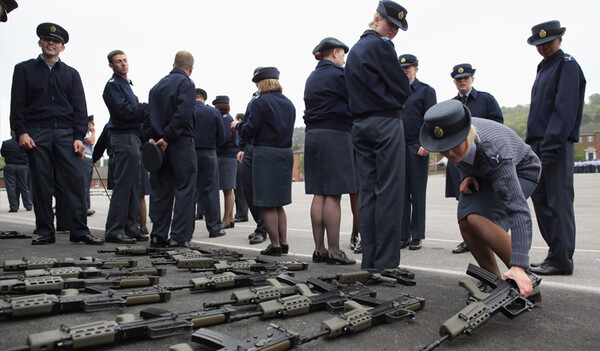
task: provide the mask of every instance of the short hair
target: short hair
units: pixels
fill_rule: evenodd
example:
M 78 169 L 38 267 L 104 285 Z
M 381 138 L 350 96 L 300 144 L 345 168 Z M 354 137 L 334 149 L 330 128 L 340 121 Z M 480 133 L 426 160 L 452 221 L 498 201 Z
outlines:
M 125 55 L 125 53 L 121 50 L 112 50 L 107 56 L 107 58 L 110 65 L 112 62 L 113 57 L 117 55 Z
M 240 121 L 244 119 L 245 115 L 244 113 L 240 113 L 236 114 L 236 115 L 235 119 Z
M 230 111 L 230 106 L 229 104 L 221 103 L 216 103 L 214 107 L 218 110 L 219 110 L 221 114 L 228 114 Z
M 183 70 L 188 70 L 192 67 L 194 63 L 194 59 L 191 53 L 187 51 L 180 51 L 176 53 L 176 54 L 174 62 L 174 67 L 179 68 Z
M 258 88 L 259 94 L 261 94 L 271 92 L 282 92 L 283 89 L 278 79 L 264 79 L 258 82 Z
M 378 19 L 385 18 L 382 16 L 377 12 L 376 11 L 373 18 L 374 19 L 369 22 L 368 26 L 370 29 L 374 29 L 375 25 L 375 18 L 380 18 Z

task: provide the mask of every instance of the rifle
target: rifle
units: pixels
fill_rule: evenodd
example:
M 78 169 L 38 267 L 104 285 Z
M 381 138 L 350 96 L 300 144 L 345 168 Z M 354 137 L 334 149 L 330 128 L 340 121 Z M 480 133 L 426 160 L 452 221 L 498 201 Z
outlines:
M 196 272 L 216 271 L 214 265 L 222 261 L 233 261 L 248 262 L 252 264 L 258 263 L 256 261 L 249 259 L 244 259 L 239 257 L 221 256 L 214 256 L 191 252 L 184 253 L 178 253 L 168 258 L 159 258 L 151 261 L 152 265 L 174 265 L 180 269 L 197 269 Z
M 14 231 L 2 231 L 4 232 L 0 232 L 0 239 L 25 239 L 32 238 L 31 236 L 23 234 L 18 233 L 20 232 Z
M 498 312 L 500 312 L 509 318 L 513 318 L 527 311 L 531 311 L 534 306 L 534 302 L 542 301 L 539 295 L 532 298 L 534 301 L 521 297 L 515 282 L 511 280 L 504 280 L 485 270 L 472 264 L 468 265 L 467 274 L 481 281 L 494 289 L 489 293 L 485 293 L 480 291 L 471 279 L 464 279 L 459 282 L 459 285 L 468 290 L 470 294 L 476 301 L 471 303 L 449 319 L 443 323 L 439 330 L 439 334 L 441 338 L 424 347 L 421 351 L 429 351 L 434 349 L 447 340 L 451 340 L 462 334 L 472 335 L 475 329 L 479 328 Z M 528 273 L 534 288 L 540 285 L 541 279 L 530 273 Z
M 264 272 L 232 271 L 227 271 L 226 273 L 210 275 L 191 279 L 188 284 L 180 285 L 165 286 L 164 288 L 170 291 L 188 289 L 191 291 L 197 291 L 201 292 L 228 289 L 236 287 L 259 286 L 267 284 L 267 278 L 272 277 L 272 273 Z M 274 274 L 293 274 L 292 272 L 282 271 L 278 271 Z
M 31 269 L 16 273 L 7 273 L 0 275 L 0 280 L 13 279 L 20 279 L 23 277 L 29 278 L 47 276 L 59 276 L 63 278 L 75 278 L 84 279 L 96 277 L 106 277 L 128 275 L 143 275 L 164 276 L 166 273 L 166 268 L 146 267 L 129 268 L 123 267 L 118 267 L 111 269 L 100 269 L 93 267 L 57 267 L 55 268 Z
M 398 283 L 409 286 L 413 286 L 417 284 L 414 280 L 414 274 L 405 269 L 397 268 L 395 269 L 382 269 L 384 270 L 370 269 L 344 273 L 340 273 L 330 276 L 319 277 L 319 279 L 337 284 L 350 284 L 358 282 L 363 284 L 384 283 L 391 286 L 395 286 Z
M 423 307 L 425 303 L 424 299 L 409 295 L 401 294 L 398 298 L 391 300 L 384 300 L 372 299 L 369 301 L 363 298 L 344 302 L 344 306 L 345 312 L 333 318 L 326 320 L 321 323 L 321 330 L 300 338 L 298 344 L 306 343 L 324 336 L 333 337 L 345 334 L 351 334 L 377 325 L 383 323 L 395 323 L 407 319 L 414 320 L 415 312 Z M 366 301 L 375 305 L 374 307 L 367 307 L 357 301 Z
M 304 270 L 308 269 L 308 264 L 297 260 L 292 261 L 278 262 L 275 261 L 271 262 L 258 259 L 247 259 L 249 260 L 229 261 L 222 260 L 217 262 L 210 268 L 198 268 L 190 269 L 191 272 L 211 272 L 220 273 L 237 270 L 244 270 L 257 272 L 266 271 L 275 271 L 279 270 L 294 271 Z
M 29 259 L 24 257 L 19 260 L 5 260 L 3 266 L 4 271 L 22 271 L 30 269 L 35 269 L 59 267 L 68 267 L 72 266 L 77 267 L 95 267 L 100 268 L 123 267 L 131 268 L 137 266 L 137 261 L 129 258 L 111 259 L 105 260 L 93 257 L 83 257 L 76 260 L 72 258 L 65 258 L 61 259 L 51 258 Z
M 206 328 L 202 328 L 193 333 L 192 340 L 193 341 L 212 348 L 218 348 L 218 351 L 246 350 L 250 351 L 267 350 L 287 350 L 293 348 L 298 344 L 299 334 L 295 332 L 278 326 L 271 323 L 268 330 L 258 335 L 240 340 L 235 339 L 223 333 L 212 330 Z
M 5 318 L 12 318 L 64 313 L 78 311 L 92 312 L 122 308 L 125 306 L 169 301 L 172 293 L 159 287 L 152 287 L 132 289 L 115 290 L 98 287 L 93 287 L 85 290 L 92 295 L 79 295 L 77 290 L 62 291 L 68 296 L 61 296 L 45 294 L 31 295 L 19 297 L 10 297 L 6 295 L 0 302 L 0 317 Z
M 148 308 L 140 312 L 141 320 L 136 320 L 134 314 L 124 314 L 118 315 L 115 321 L 100 321 L 69 327 L 61 324 L 60 329 L 32 334 L 27 337 L 27 346 L 18 347 L 12 350 L 31 350 L 86 349 L 92 347 L 117 343 L 122 343 L 129 340 L 144 339 L 153 339 L 182 334 L 191 332 L 193 328 L 199 328 L 205 325 L 217 324 L 236 311 L 226 308 L 194 311 L 182 313 L 177 313 L 155 308 Z
M 59 276 L 44 276 L 28 278 L 0 280 L 0 293 L 7 294 L 15 294 L 60 291 L 64 289 L 84 289 L 89 286 L 94 286 L 99 285 L 111 288 L 126 288 L 148 286 L 158 284 L 160 278 L 156 276 L 123 276 L 87 279 L 69 278 L 63 278 Z
M 101 253 L 114 253 L 117 255 L 137 256 L 142 255 L 148 255 L 152 258 L 169 257 L 169 258 L 175 255 L 200 254 L 210 256 L 227 256 L 235 258 L 243 257 L 243 254 L 232 250 L 224 249 L 211 250 L 207 249 L 198 249 L 194 250 L 185 248 L 155 248 L 138 245 L 132 246 L 120 246 L 116 247 L 112 250 L 101 249 L 96 252 Z

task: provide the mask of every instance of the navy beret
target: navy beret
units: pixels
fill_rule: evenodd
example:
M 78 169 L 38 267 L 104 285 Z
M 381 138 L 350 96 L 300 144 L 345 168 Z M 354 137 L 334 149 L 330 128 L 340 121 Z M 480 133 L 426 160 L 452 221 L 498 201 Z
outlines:
M 467 63 L 463 63 L 463 64 L 454 65 L 452 73 L 451 71 L 451 77 L 454 79 L 474 75 L 476 70 L 472 68 L 471 64 Z
M 46 38 L 50 38 L 54 40 L 58 40 L 65 45 L 69 40 L 69 36 L 67 31 L 62 27 L 56 24 L 47 22 L 45 23 L 41 23 L 37 28 L 36 33 L 40 39 Z
M 536 25 L 531 28 L 532 36 L 528 38 L 527 42 L 531 45 L 540 45 L 551 41 L 555 39 L 563 36 L 566 31 L 566 27 L 561 27 L 560 22 L 556 20 L 553 20 Z
M 155 173 L 162 168 L 166 161 L 166 155 L 164 151 L 158 145 L 148 142 L 142 146 L 142 158 L 145 168 L 151 173 Z
M 377 8 L 377 12 L 388 20 L 395 25 L 404 31 L 408 30 L 408 25 L 406 20 L 407 10 L 402 6 L 392 1 L 387 0 L 379 1 L 379 4 Z
M 257 83 L 262 80 L 267 79 L 279 79 L 279 77 L 280 73 L 276 67 L 263 67 L 259 68 L 256 74 L 252 79 L 252 82 Z

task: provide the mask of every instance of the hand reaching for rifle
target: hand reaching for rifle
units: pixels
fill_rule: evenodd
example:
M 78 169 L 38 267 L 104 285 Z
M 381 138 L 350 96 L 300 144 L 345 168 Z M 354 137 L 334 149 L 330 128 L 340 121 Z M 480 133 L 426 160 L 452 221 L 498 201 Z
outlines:
M 527 298 L 531 293 L 533 289 L 532 283 L 524 268 L 517 266 L 513 266 L 507 271 L 503 274 L 502 279 L 506 280 L 507 279 L 511 279 L 516 282 L 522 297 Z

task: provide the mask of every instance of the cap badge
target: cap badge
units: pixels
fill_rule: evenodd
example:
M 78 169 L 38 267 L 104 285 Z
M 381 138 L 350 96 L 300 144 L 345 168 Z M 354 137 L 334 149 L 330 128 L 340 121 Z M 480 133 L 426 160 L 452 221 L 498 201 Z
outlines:
M 442 138 L 444 134 L 443 129 L 441 127 L 437 126 L 435 126 L 433 132 L 436 138 Z
M 461 74 L 465 71 L 464 70 L 461 66 L 458 70 L 458 73 Z
M 398 16 L 397 16 L 399 20 L 403 20 L 405 16 L 404 11 L 400 11 L 398 14 Z
M 545 38 L 547 34 L 547 33 L 543 28 L 541 31 L 540 29 L 539 36 L 541 38 Z
M 50 31 L 54 33 L 55 31 L 56 33 L 56 27 L 55 26 L 51 26 L 50 29 Z
M 406 58 L 403 57 L 400 62 L 403 63 L 407 62 L 406 61 Z

